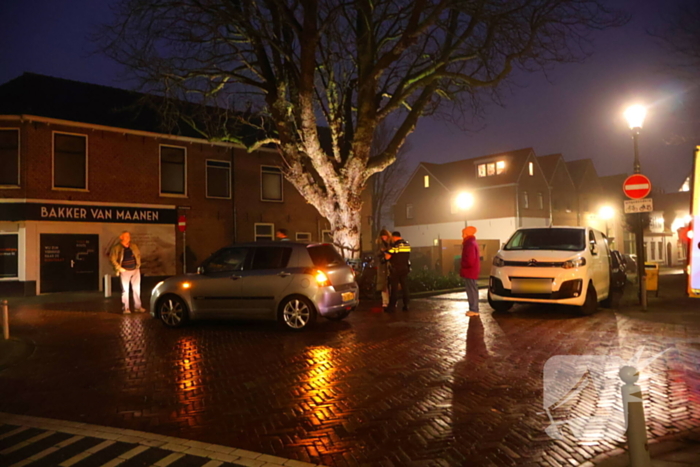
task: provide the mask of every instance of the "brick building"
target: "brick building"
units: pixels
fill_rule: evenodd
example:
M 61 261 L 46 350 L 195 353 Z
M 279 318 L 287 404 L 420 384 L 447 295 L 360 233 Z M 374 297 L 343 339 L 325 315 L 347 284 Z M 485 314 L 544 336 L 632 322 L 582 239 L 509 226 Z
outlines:
M 72 290 L 98 290 L 101 276 L 112 272 L 106 254 L 123 230 L 129 230 L 144 255 L 143 275 L 158 277 L 177 274 L 185 267 L 189 273 L 212 252 L 230 242 L 272 239 L 276 228 L 287 228 L 290 238 L 305 241 L 329 241 L 329 223 L 282 177 L 277 151 L 264 148 L 251 154 L 234 144 L 207 141 L 183 125 L 175 135 L 163 130 L 157 112 L 137 104 L 143 95 L 124 90 L 26 73 L 0 87 L 0 292 L 27 294 Z M 187 219 L 186 239 L 176 228 L 177 219 L 184 214 Z M 363 239 L 369 245 L 369 218 L 363 215 Z

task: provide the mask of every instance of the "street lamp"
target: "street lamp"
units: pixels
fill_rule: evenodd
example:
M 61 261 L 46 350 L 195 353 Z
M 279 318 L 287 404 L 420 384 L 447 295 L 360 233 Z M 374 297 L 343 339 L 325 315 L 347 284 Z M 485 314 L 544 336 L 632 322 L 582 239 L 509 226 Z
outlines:
M 467 225 L 467 221 L 466 212 L 473 206 L 474 202 L 474 197 L 471 193 L 467 192 L 460 192 L 455 199 L 455 205 L 459 210 L 464 211 L 465 217 L 465 228 Z
M 644 311 L 647 307 L 646 286 L 645 257 L 643 231 L 643 213 L 636 213 L 637 223 L 635 230 L 637 257 L 637 264 L 639 285 L 640 303 Z M 641 173 L 639 157 L 638 139 L 646 114 L 646 107 L 639 105 L 633 105 L 623 113 L 632 131 L 634 146 L 634 173 L 637 174 Z

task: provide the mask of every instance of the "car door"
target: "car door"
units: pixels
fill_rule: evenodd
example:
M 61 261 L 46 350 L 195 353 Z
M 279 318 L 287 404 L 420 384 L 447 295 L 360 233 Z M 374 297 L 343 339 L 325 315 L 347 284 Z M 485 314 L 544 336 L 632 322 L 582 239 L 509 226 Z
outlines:
M 207 317 L 237 317 L 242 314 L 242 310 L 237 309 L 237 302 L 240 292 L 243 267 L 249 252 L 249 248 L 239 247 L 229 247 L 218 251 L 202 265 L 202 277 L 198 280 L 193 282 L 192 295 L 198 312 Z
M 242 277 L 240 281 L 241 286 L 237 308 L 242 309 L 247 317 L 261 319 L 273 319 L 275 315 L 275 309 L 276 300 L 291 283 L 293 279 L 291 272 L 287 267 L 292 253 L 292 246 L 261 246 L 251 248 L 251 255 L 248 262 L 249 266 L 241 273 Z
M 591 255 L 591 269 L 593 284 L 596 290 L 599 301 L 606 297 L 609 291 L 610 275 L 610 261 L 609 254 L 606 243 L 601 234 L 597 234 L 593 229 L 589 229 L 589 247 Z

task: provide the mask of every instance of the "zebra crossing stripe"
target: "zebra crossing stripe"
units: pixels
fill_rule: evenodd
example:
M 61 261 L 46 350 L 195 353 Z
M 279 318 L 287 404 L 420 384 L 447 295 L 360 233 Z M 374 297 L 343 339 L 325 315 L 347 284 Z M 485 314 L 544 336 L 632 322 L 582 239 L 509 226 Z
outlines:
M 137 446 L 137 447 L 127 452 L 122 454 L 108 462 L 101 467 L 115 467 L 125 462 L 131 458 L 149 449 L 149 446 Z
M 223 462 L 214 460 L 212 460 L 201 466 L 204 467 L 218 467 L 223 464 Z
M 52 447 L 46 449 L 28 458 L 14 464 L 9 467 L 22 467 L 49 455 L 84 438 L 83 436 L 75 436 L 59 443 Z
M 97 452 L 110 446 L 116 442 L 114 441 L 107 440 L 67 460 L 58 465 L 61 467 L 69 467 L 92 455 Z
M 52 435 L 56 433 L 55 431 L 48 431 L 27 440 L 19 443 L 0 451 L 0 455 L 6 455 L 23 448 Z
M 154 464 L 153 465 L 153 466 L 158 467 L 166 467 L 181 458 L 185 456 L 185 455 L 186 454 L 182 453 L 173 452 L 173 453 L 162 459 Z
M 31 427 L 25 426 L 23 426 L 16 429 L 6 433 L 0 435 L 0 440 L 10 437 L 29 429 Z

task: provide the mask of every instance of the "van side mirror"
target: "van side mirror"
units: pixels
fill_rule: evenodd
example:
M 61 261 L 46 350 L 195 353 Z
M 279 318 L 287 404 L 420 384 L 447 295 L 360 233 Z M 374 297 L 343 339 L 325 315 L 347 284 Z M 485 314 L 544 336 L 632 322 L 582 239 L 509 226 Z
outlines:
M 591 243 L 590 241 L 590 246 L 591 254 L 594 255 L 594 256 L 598 254 L 598 248 L 596 242 L 592 241 Z

